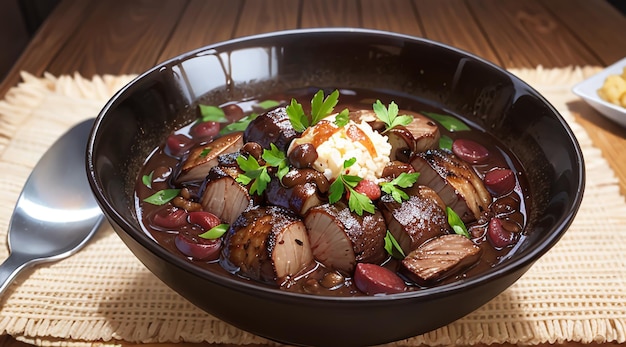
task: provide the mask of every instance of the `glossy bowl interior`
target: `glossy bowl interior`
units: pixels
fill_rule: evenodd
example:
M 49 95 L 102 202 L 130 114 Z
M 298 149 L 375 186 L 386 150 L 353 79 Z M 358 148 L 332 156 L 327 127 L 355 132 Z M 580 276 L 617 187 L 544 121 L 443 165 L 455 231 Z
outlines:
M 377 31 L 348 29 L 317 29 L 281 32 L 234 40 L 198 49 L 163 63 L 144 73 L 121 90 L 108 102 L 97 119 L 91 134 L 87 152 L 89 180 L 96 197 L 112 226 L 135 255 L 160 279 L 197 306 L 237 327 L 274 340 L 297 345 L 369 345 L 385 343 L 421 334 L 445 325 L 469 313 L 495 297 L 518 279 L 531 265 L 557 242 L 572 222 L 581 201 L 584 185 L 584 166 L 581 151 L 570 129 L 554 108 L 530 86 L 495 65 L 456 49 L 424 39 Z M 466 120 L 491 132 L 513 151 L 523 165 L 530 185 L 533 202 L 525 240 L 511 257 L 487 273 L 451 284 L 421 291 L 376 297 L 323 297 L 290 293 L 242 281 L 201 269 L 168 252 L 145 234 L 136 218 L 133 190 L 138 171 L 148 154 L 165 139 L 169 132 L 195 118 L 192 106 L 200 100 L 213 105 L 305 86 L 372 89 L 416 96 L 453 113 L 463 115 Z

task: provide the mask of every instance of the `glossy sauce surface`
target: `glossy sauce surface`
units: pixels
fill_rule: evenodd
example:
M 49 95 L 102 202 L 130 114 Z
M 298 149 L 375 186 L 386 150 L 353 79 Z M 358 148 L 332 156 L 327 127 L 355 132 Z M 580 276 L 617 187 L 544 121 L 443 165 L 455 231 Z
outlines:
M 172 156 L 165 143 L 154 150 L 146 162 L 138 178 L 136 186 L 136 207 L 145 231 L 158 243 L 173 253 L 185 258 L 197 265 L 217 272 L 234 272 L 224 267 L 219 260 L 197 260 L 181 253 L 175 242 L 176 235 L 183 231 L 193 235 L 198 235 L 204 231 L 196 225 L 186 223 L 170 228 L 162 228 L 154 224 L 154 216 L 171 206 L 156 206 L 141 200 L 159 189 L 181 188 L 181 184 L 175 182 L 175 178 L 180 170 L 181 164 L 180 157 Z M 505 194 L 499 196 L 495 194 L 490 207 L 492 215 L 500 216 L 507 228 L 520 228 L 517 243 L 524 238 L 523 230 L 531 201 L 522 168 L 513 154 L 486 132 L 467 123 L 472 130 L 451 132 L 439 125 L 442 136 L 452 139 L 466 139 L 480 144 L 489 152 L 489 156 L 470 165 L 479 177 L 483 178 L 490 172 L 500 168 L 509 168 L 515 175 L 515 187 Z M 323 295 L 348 296 L 363 295 L 355 286 L 352 278 L 327 269 L 318 262 L 314 262 L 296 276 L 279 280 L 278 283 L 283 290 Z M 420 113 L 429 112 L 440 114 L 448 114 L 444 110 L 410 98 L 363 90 L 340 90 L 339 104 L 335 107 L 336 113 L 345 108 L 352 110 L 371 109 L 373 101 L 379 99 L 385 104 L 394 101 L 401 109 Z M 495 266 L 515 249 L 515 244 L 495 248 L 487 237 L 489 220 L 480 220 L 467 225 L 473 241 L 483 249 L 480 261 L 465 272 L 446 278 L 433 285 L 451 282 L 483 272 Z M 225 110 L 233 109 L 235 104 L 242 110 L 244 115 L 260 111 L 254 106 L 264 100 L 275 100 L 286 105 L 292 97 L 298 99 L 306 109 L 315 89 L 309 88 L 279 95 L 269 95 L 253 100 L 247 100 L 220 105 Z M 191 200 L 198 200 L 202 189 L 202 182 L 190 182 L 182 184 L 187 190 Z M 389 257 L 382 265 L 394 271 L 398 271 L 400 265 L 398 260 Z M 142 176 L 153 174 L 153 182 L 150 189 L 142 181 Z M 187 126 L 175 132 L 191 138 L 191 126 Z M 403 277 L 408 285 L 409 290 L 418 290 L 423 287 Z M 186 148 L 212 141 L 205 138 L 193 140 Z M 349 135 L 355 141 L 370 141 L 359 133 Z M 319 136 L 331 137 L 333 131 L 331 126 L 328 130 Z

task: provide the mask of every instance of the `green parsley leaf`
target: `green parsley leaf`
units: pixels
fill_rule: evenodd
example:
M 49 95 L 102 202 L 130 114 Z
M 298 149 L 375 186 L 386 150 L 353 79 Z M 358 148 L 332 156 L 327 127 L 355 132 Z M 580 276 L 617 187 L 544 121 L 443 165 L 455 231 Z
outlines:
M 311 125 L 315 125 L 322 119 L 331 114 L 338 102 L 339 94 L 338 90 L 333 91 L 332 93 L 324 98 L 324 94 L 323 90 L 319 90 L 314 96 L 311 102 Z
M 265 160 L 268 165 L 272 166 L 277 167 L 282 164 L 286 161 L 286 157 L 284 153 L 278 149 L 274 143 L 270 143 L 270 149 L 264 149 L 262 156 L 263 160 Z
M 310 124 L 309 120 L 305 113 L 304 113 L 302 105 L 294 98 L 292 98 L 291 103 L 286 108 L 286 112 L 293 127 L 296 132 L 302 132 L 308 128 Z
M 229 122 L 223 110 L 216 106 L 206 105 L 200 104 L 199 106 L 201 117 L 203 122 L 212 121 L 222 123 Z
M 152 195 L 144 199 L 143 201 L 154 205 L 163 205 L 175 198 L 179 193 L 181 189 L 165 189 L 159 191 Z
M 330 186 L 329 188 L 329 192 L 328 199 L 330 204 L 333 204 L 340 200 L 343 195 L 345 191 L 345 189 L 343 181 L 338 177 Z
M 349 111 L 347 108 L 343 110 L 335 117 L 335 122 L 333 123 L 339 127 L 343 127 L 349 123 Z
M 257 106 L 266 110 L 269 109 L 276 107 L 280 105 L 280 102 L 273 100 L 265 100 L 258 103 Z
M 229 124 L 225 126 L 220 130 L 219 134 L 222 135 L 234 132 L 241 131 L 245 131 L 248 126 L 250 122 L 258 117 L 258 114 L 254 113 L 252 113 L 248 115 L 235 122 Z
M 446 135 L 441 135 L 440 139 L 439 140 L 439 148 L 451 151 L 452 149 L 453 140 L 448 136 Z
M 343 166 L 344 169 L 351 167 L 356 161 L 357 159 L 354 157 L 353 157 L 349 159 L 344 161 Z
M 412 186 L 417 180 L 419 176 L 419 172 L 409 173 L 404 172 L 390 182 L 384 182 L 380 183 L 381 189 L 384 192 L 391 195 L 396 202 L 401 203 L 405 200 L 410 199 L 407 193 L 397 187 L 408 188 Z
M 244 171 L 245 172 L 251 172 L 260 169 L 261 167 L 256 159 L 252 156 L 245 156 L 241 155 L 236 158 L 236 159 L 238 166 L 239 164 L 240 169 Z
M 438 122 L 443 126 L 450 132 L 461 131 L 466 131 L 470 130 L 469 126 L 468 126 L 463 122 L 459 119 L 450 115 L 446 115 L 430 112 L 422 112 L 427 116 L 433 119 Z
M 384 247 L 388 254 L 393 257 L 397 259 L 402 259 L 406 256 L 404 252 L 395 238 L 388 229 L 385 237 L 384 240 Z
M 200 237 L 206 239 L 217 239 L 227 232 L 229 225 L 227 224 L 220 224 L 216 226 L 203 233 L 198 235 Z
M 286 155 L 281 151 L 272 143 L 270 145 L 270 150 L 264 149 L 262 156 L 268 166 L 277 167 L 277 176 L 280 181 L 288 173 L 289 169 L 288 161 Z
M 152 189 L 152 187 L 151 185 L 153 177 L 154 171 L 152 171 L 147 175 L 143 175 L 142 178 L 142 182 L 147 188 Z
M 274 144 L 270 144 L 270 149 L 264 149 L 262 156 L 265 165 L 261 166 L 257 160 L 251 155 L 247 156 L 239 155 L 236 160 L 239 167 L 244 172 L 236 177 L 236 181 L 244 185 L 250 184 L 250 193 L 261 195 L 265 190 L 271 179 L 268 168 L 273 167 L 277 167 L 276 175 L 280 181 L 289 171 L 288 161 L 285 154 L 277 148 Z
M 348 175 L 341 173 L 329 187 L 329 203 L 333 204 L 340 200 L 344 193 L 349 191 L 348 206 L 351 211 L 357 213 L 360 217 L 365 210 L 370 213 L 375 213 L 375 208 L 373 202 L 365 195 L 354 190 L 354 188 L 363 178 L 353 175 Z M 356 158 L 353 157 L 345 161 L 343 165 L 344 169 L 348 168 L 356 162 Z
M 353 175 L 347 175 L 343 174 L 342 177 L 343 180 L 346 185 L 352 188 L 356 187 L 356 186 L 362 179 L 361 177 Z
M 364 210 L 370 213 L 375 213 L 375 208 L 371 200 L 365 195 L 356 191 L 350 186 L 347 187 L 350 193 L 348 204 L 351 211 L 355 212 L 357 215 L 361 216 Z
M 446 211 L 449 225 L 452 227 L 456 234 L 458 234 L 464 236 L 468 238 L 472 238 L 471 237 L 465 225 L 461 219 L 455 211 L 449 207 L 446 207 Z
M 397 105 L 392 101 L 386 108 L 379 99 L 373 105 L 373 109 L 378 118 L 385 124 L 386 128 L 383 133 L 397 126 L 405 126 L 409 124 L 413 121 L 413 117 L 408 115 L 402 115 L 398 116 L 399 109 Z
M 259 170 L 255 173 L 256 177 L 253 181 L 250 187 L 250 193 L 260 195 L 263 193 L 271 179 L 267 171 L 267 168 L 264 166 Z
M 199 155 L 199 156 L 203 158 L 207 156 L 212 150 L 212 148 L 211 147 L 207 147 L 203 149 Z

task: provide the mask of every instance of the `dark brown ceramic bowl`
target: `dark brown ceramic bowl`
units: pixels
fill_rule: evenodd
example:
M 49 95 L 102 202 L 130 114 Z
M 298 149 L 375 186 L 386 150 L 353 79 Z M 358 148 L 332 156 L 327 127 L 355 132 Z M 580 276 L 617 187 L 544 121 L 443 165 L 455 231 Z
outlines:
M 133 253 L 159 278 L 195 305 L 236 327 L 267 338 L 290 344 L 324 346 L 374 345 L 411 337 L 441 327 L 466 315 L 492 299 L 512 284 L 560 239 L 572 221 L 581 201 L 584 185 L 584 166 L 581 151 L 570 129 L 555 109 L 540 95 L 521 80 L 493 64 L 454 48 L 423 39 L 378 31 L 349 29 L 317 29 L 281 32 L 234 40 L 205 47 L 182 55 L 157 66 L 138 77 L 115 95 L 106 105 L 97 119 L 89 141 L 87 157 L 90 184 L 108 220 Z M 530 185 L 533 202 L 526 238 L 511 257 L 484 274 L 454 283 L 420 291 L 376 297 L 324 297 L 289 293 L 242 281 L 201 269 L 168 252 L 143 232 L 135 213 L 133 188 L 140 166 L 151 150 L 160 144 L 171 130 L 191 120 L 193 104 L 202 97 L 205 103 L 216 104 L 303 86 L 377 89 L 417 96 L 490 131 L 513 151 L 524 167 Z

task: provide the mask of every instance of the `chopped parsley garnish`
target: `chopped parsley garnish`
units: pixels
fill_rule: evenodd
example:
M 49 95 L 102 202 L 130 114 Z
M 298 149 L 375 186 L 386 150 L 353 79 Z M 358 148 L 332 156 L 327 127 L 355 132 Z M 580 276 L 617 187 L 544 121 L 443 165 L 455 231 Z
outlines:
M 338 101 L 340 91 L 336 90 L 324 98 L 324 90 L 319 90 L 314 96 L 311 101 L 311 116 L 306 115 L 301 104 L 296 101 L 293 97 L 290 103 L 286 108 L 287 114 L 294 129 L 298 132 L 303 132 L 307 128 L 316 124 L 321 120 L 331 114 Z
M 393 257 L 397 259 L 401 259 L 405 258 L 405 254 L 404 252 L 395 238 L 388 229 L 386 235 L 384 239 L 384 247 L 388 254 Z
M 467 131 L 471 129 L 463 122 L 457 118 L 450 115 L 447 115 L 430 112 L 422 112 L 427 116 L 433 119 L 441 124 L 445 128 L 450 132 L 461 131 Z
M 468 238 L 472 238 L 471 237 L 465 225 L 461 219 L 458 215 L 452 208 L 448 207 L 446 207 L 446 211 L 449 225 L 452 227 L 456 234 L 458 234 L 464 236 Z
M 399 188 L 408 188 L 412 186 L 417 180 L 419 176 L 419 172 L 409 173 L 403 172 L 397 177 L 389 182 L 384 182 L 380 183 L 381 189 L 384 192 L 392 195 L 393 199 L 400 204 L 404 200 L 408 200 L 409 198 L 408 194 Z
M 223 235 L 228 230 L 229 226 L 228 224 L 220 224 L 216 226 L 203 233 L 198 235 L 200 237 L 206 239 L 217 239 Z
M 142 182 L 146 187 L 151 189 L 152 187 L 151 185 L 153 177 L 154 171 L 151 171 L 149 174 L 145 175 L 142 176 Z
M 200 104 L 199 106 L 201 117 L 202 122 L 212 121 L 222 123 L 227 123 L 228 121 L 224 112 L 220 107 Z
M 236 160 L 240 168 L 240 169 L 245 172 L 237 176 L 236 181 L 244 185 L 252 183 L 250 187 L 250 193 L 260 195 L 264 192 L 271 179 L 268 170 L 269 167 L 277 167 L 277 172 L 276 174 L 279 180 L 289 171 L 288 162 L 284 153 L 277 148 L 274 144 L 270 144 L 270 150 L 266 149 L 263 150 L 262 158 L 265 162 L 265 165 L 260 165 L 256 158 L 254 156 L 250 155 L 246 157 L 242 155 L 238 156 Z
M 203 149 L 199 155 L 199 156 L 203 158 L 207 156 L 212 150 L 212 148 L 211 147 L 207 147 Z
M 258 114 L 254 113 L 252 113 L 234 122 L 229 124 L 225 126 L 220 130 L 219 134 L 222 135 L 238 131 L 245 131 L 245 130 L 248 126 L 250 122 L 258 117 Z
M 354 188 L 363 178 L 353 175 L 348 175 L 341 173 L 330 186 L 328 199 L 330 204 L 333 204 L 340 200 L 346 191 L 349 193 L 348 206 L 350 210 L 360 216 L 366 211 L 370 213 L 375 213 L 375 208 L 373 202 L 365 195 L 354 190 Z M 354 158 L 344 161 L 343 168 L 345 169 L 350 167 L 356 162 L 356 158 Z
M 260 102 L 255 106 L 257 106 L 266 110 L 276 107 L 280 105 L 280 102 L 279 102 L 275 100 L 265 100 Z
M 391 102 L 388 107 L 385 107 L 379 99 L 373 105 L 373 109 L 378 118 L 385 124 L 385 129 L 384 133 L 397 126 L 405 126 L 409 124 L 413 121 L 413 117 L 409 115 L 398 115 L 399 109 L 395 102 Z
M 152 195 L 144 199 L 143 201 L 155 205 L 163 205 L 175 198 L 179 193 L 181 189 L 165 189 L 159 191 Z
M 347 109 L 343 109 L 335 118 L 335 122 L 334 122 L 338 127 L 342 127 L 348 124 L 350 119 L 349 118 L 349 110 Z
M 441 135 L 440 139 L 439 140 L 439 148 L 451 151 L 452 149 L 453 141 L 449 136 L 445 135 Z

